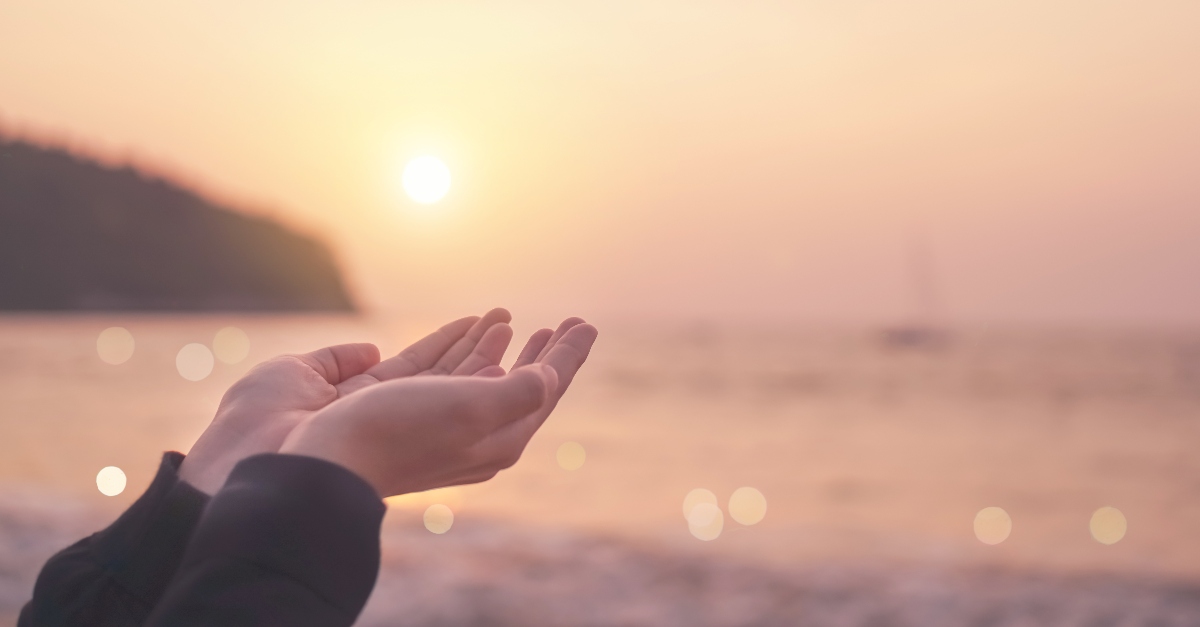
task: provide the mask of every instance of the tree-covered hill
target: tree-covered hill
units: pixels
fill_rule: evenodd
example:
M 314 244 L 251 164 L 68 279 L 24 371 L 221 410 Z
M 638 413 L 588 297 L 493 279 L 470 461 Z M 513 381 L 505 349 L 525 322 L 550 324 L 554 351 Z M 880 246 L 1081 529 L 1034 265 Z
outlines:
M 296 234 L 268 220 L 231 211 L 169 181 L 150 177 L 133 169 L 108 167 L 64 151 L 0 137 L 0 310 L 288 311 L 293 310 L 347 311 L 354 308 L 329 250 L 316 240 Z

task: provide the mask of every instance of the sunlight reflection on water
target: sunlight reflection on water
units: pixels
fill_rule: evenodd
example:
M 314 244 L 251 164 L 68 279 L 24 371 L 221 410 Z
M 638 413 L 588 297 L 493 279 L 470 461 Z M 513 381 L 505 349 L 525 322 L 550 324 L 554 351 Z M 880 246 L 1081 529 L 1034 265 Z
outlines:
M 435 534 L 443 534 L 450 530 L 454 521 L 454 515 L 451 509 L 445 505 L 441 504 L 433 504 L 426 509 L 423 516 L 423 521 L 426 529 Z
M 235 327 L 224 327 L 216 333 L 213 343 L 213 353 L 217 359 L 227 364 L 237 364 L 246 358 L 250 351 L 250 342 L 248 336 L 242 329 Z
M 1106 506 L 1098 509 L 1093 513 L 1089 526 L 1092 537 L 1098 542 L 1107 545 L 1117 544 L 1125 535 L 1127 530 L 1127 521 L 1123 513 L 1116 508 Z
M 696 506 L 705 503 L 716 506 L 718 501 L 715 495 L 712 491 L 702 488 L 697 488 L 688 492 L 683 501 L 682 509 L 685 520 L 689 518 L 692 511 Z
M 203 380 L 211 374 L 214 364 L 213 354 L 206 346 L 196 343 L 190 343 L 181 348 L 176 358 L 176 366 L 179 373 L 183 378 L 193 382 Z
M 999 544 L 1008 538 L 1012 529 L 1012 519 L 1004 509 L 997 507 L 986 507 L 978 512 L 974 521 L 974 531 L 976 536 L 981 542 L 991 545 Z
M 443 504 L 461 518 L 468 502 L 471 521 L 455 520 L 454 531 L 463 533 L 479 520 L 496 517 L 546 529 L 572 528 L 677 544 L 678 548 L 772 563 L 840 555 L 923 560 L 933 548 L 966 563 L 1200 573 L 1200 547 L 1191 541 L 1200 507 L 1178 496 L 1191 490 L 1200 472 L 1191 444 L 1199 434 L 1196 367 L 1200 336 L 1043 333 L 967 334 L 934 352 L 884 350 L 867 334 L 714 327 L 705 335 L 685 338 L 633 324 L 627 329 L 605 327 L 605 341 L 518 464 L 485 484 L 444 493 L 402 496 L 390 516 L 429 538 L 421 516 L 430 505 Z M 160 450 L 186 450 L 210 421 L 223 392 L 255 364 L 271 356 L 351 341 L 375 341 L 385 355 L 399 350 L 438 321 L 298 317 L 110 315 L 70 318 L 10 318 L 0 322 L 0 390 L 8 400 L 0 459 L 0 478 L 99 498 L 93 478 L 102 466 L 119 466 L 129 483 L 117 497 L 100 501 L 115 506 L 133 499 L 153 476 Z M 1001 551 L 986 550 L 968 520 L 997 495 L 1018 522 L 1019 543 L 1009 530 Z M 706 486 L 686 505 L 708 502 L 722 513 L 723 529 L 715 542 L 700 542 L 680 528 L 682 498 L 695 486 Z M 1083 531 L 1097 507 L 1096 493 L 1137 519 L 1137 534 Z M 137 348 L 121 368 L 99 359 L 99 333 L 111 327 L 129 330 Z M 207 343 L 213 366 L 199 383 L 184 378 L 177 363 L 181 346 L 191 342 Z M 250 341 L 250 354 L 233 366 L 215 357 L 217 333 L 240 328 Z M 737 489 L 751 486 L 767 497 L 771 514 L 748 529 Z M 567 442 L 586 443 L 583 468 L 569 473 L 558 464 L 558 450 Z M 1012 496 L 1052 506 L 1019 508 Z M 1120 537 L 1112 551 L 1099 542 Z
M 718 506 L 707 502 L 698 504 L 691 509 L 688 518 L 688 528 L 692 535 L 698 539 L 705 541 L 711 541 L 720 536 L 724 523 L 724 515 Z
M 577 442 L 564 442 L 558 449 L 556 453 L 556 459 L 558 464 L 562 469 L 570 471 L 577 470 L 582 467 L 586 459 L 586 452 L 583 446 Z
M 118 365 L 126 362 L 132 357 L 135 346 L 134 339 L 131 333 L 123 327 L 111 327 L 102 331 L 97 338 L 96 344 L 97 352 L 101 360 L 112 365 Z
M 734 491 L 729 500 L 728 507 L 731 518 L 743 525 L 754 525 L 761 521 L 765 516 L 767 505 L 764 495 L 758 490 L 752 487 L 741 487 Z

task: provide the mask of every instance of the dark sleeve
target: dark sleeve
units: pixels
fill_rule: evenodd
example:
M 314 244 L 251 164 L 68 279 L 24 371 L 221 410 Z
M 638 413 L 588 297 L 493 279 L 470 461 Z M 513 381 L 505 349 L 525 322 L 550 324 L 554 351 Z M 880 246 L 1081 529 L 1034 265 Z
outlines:
M 208 499 L 206 495 L 178 478 L 178 469 L 184 457 L 181 453 L 172 452 L 164 454 L 158 473 L 144 494 L 109 527 L 78 542 L 53 556 L 39 573 L 31 601 L 23 608 L 18 621 L 18 627 L 109 626 L 142 625 L 157 604 L 180 563 L 192 532 Z
M 379 531 L 385 508 L 376 491 L 354 473 L 338 465 L 311 457 L 270 454 L 254 456 L 240 462 L 206 509 L 190 543 L 178 573 L 147 624 L 158 626 L 196 626 L 286 625 L 290 627 L 351 625 L 360 613 L 374 585 L 379 568 L 380 550 Z

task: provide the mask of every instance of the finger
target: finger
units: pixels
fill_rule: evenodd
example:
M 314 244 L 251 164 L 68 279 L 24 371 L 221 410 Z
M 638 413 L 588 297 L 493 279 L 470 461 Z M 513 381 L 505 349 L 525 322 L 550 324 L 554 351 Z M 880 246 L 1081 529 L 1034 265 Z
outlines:
M 552 395 L 554 401 L 561 397 L 573 380 L 575 375 L 586 360 L 598 335 L 597 329 L 589 324 L 583 323 L 571 327 L 561 337 L 545 354 L 540 360 L 543 365 L 547 365 L 555 370 L 558 382 L 558 387 Z
M 497 365 L 492 366 L 488 366 L 473 374 L 473 376 L 482 377 L 500 377 L 505 375 L 506 371 L 501 367 Z
M 380 353 L 375 345 L 367 343 L 354 343 L 327 347 L 308 353 L 295 356 L 308 365 L 332 385 L 336 385 L 347 379 L 363 373 L 380 362 Z
M 431 367 L 457 342 L 464 337 L 473 326 L 481 320 L 478 316 L 470 316 L 450 322 L 406 348 L 395 356 L 381 362 L 365 373 L 380 381 L 412 376 Z
M 452 371 L 451 375 L 472 375 L 489 366 L 498 366 L 513 336 L 513 329 L 507 323 L 500 323 L 493 326 L 485 332 L 469 355 Z
M 494 324 L 511 322 L 511 314 L 503 308 L 495 308 L 486 313 L 479 321 L 475 323 L 467 333 L 452 346 L 423 374 L 440 375 L 450 374 L 471 354 L 479 341 Z
M 571 317 L 563 321 L 559 326 L 546 344 L 538 354 L 537 361 L 542 360 L 548 352 L 563 336 L 567 331 L 576 326 L 584 323 L 583 318 Z
M 477 383 L 479 392 L 476 398 L 480 405 L 491 417 L 489 422 L 496 428 L 521 419 L 540 410 L 547 402 L 552 391 L 557 388 L 557 375 L 553 369 L 538 365 L 534 365 L 512 371 L 506 375 Z
M 550 329 L 544 329 L 539 330 L 532 334 L 513 365 L 513 369 L 533 363 L 546 345 L 554 332 Z
M 557 388 L 539 410 L 499 428 L 484 442 L 480 444 L 484 455 L 494 459 L 510 459 L 522 451 L 556 406 L 587 357 L 598 334 L 597 330 L 589 324 L 581 324 L 569 329 L 547 355 L 542 364 L 550 366 L 556 373 L 558 381 Z

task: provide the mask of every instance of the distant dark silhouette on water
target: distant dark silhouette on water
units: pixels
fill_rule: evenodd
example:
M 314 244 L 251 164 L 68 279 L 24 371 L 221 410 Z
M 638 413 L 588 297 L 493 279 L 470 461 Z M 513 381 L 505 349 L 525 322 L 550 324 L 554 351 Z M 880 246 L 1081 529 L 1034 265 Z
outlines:
M 940 306 L 936 281 L 933 253 L 928 240 L 921 231 L 914 231 L 909 238 L 907 266 L 910 291 L 912 296 L 914 310 L 913 319 L 906 323 L 885 327 L 878 337 L 885 347 L 896 349 L 935 350 L 945 348 L 952 340 L 951 332 L 940 322 Z
M 292 232 L 268 220 L 234 212 L 166 180 L 150 177 L 129 167 L 107 167 L 64 151 L 0 137 L 0 310 L 291 311 L 350 311 L 354 308 L 329 249 L 315 240 Z

